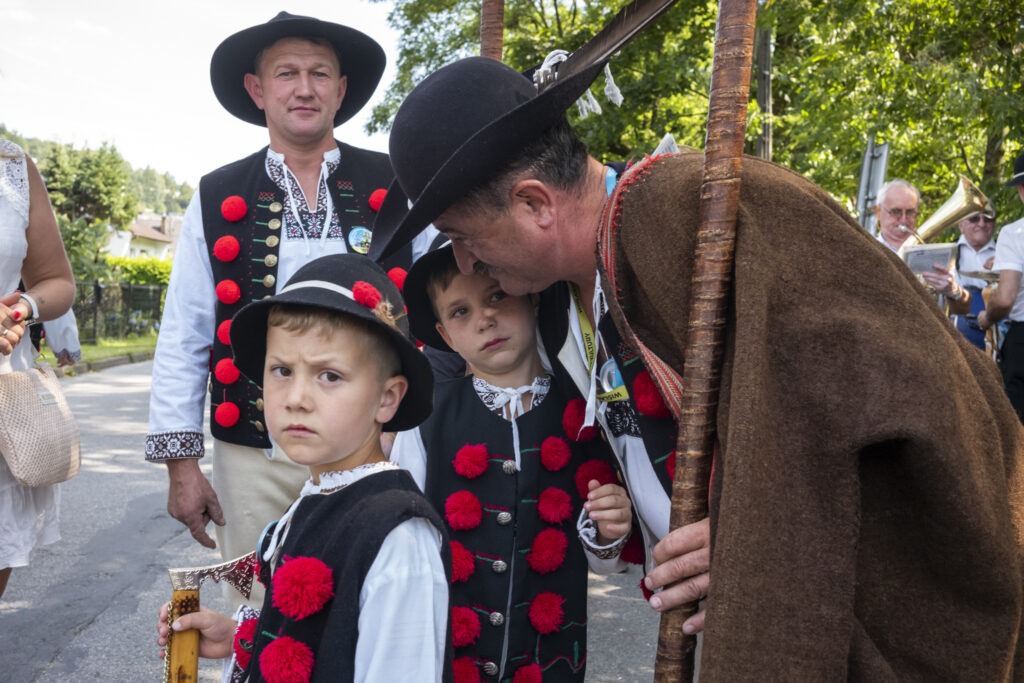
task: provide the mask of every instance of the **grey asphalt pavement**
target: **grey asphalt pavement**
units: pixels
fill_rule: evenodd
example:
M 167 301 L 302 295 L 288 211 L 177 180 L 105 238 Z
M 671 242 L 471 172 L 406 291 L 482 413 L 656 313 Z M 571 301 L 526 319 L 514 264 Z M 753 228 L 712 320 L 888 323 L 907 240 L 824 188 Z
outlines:
M 15 569 L 0 605 L 0 681 L 11 683 L 70 683 L 98 681 L 161 681 L 161 664 L 154 639 L 157 608 L 171 596 L 167 567 L 199 566 L 220 562 L 219 555 L 196 544 L 184 528 L 166 514 L 166 470 L 143 461 L 144 436 L 146 432 L 151 362 L 139 362 L 61 380 L 80 427 L 82 447 L 82 471 L 62 487 L 61 541 L 35 551 L 30 568 Z M 588 683 L 651 681 L 659 618 L 644 603 L 637 587 L 640 576 L 635 571 L 622 575 L 590 578 Z M 214 609 L 227 609 L 218 585 L 203 586 L 202 603 Z M 219 665 L 206 662 L 200 671 L 200 681 L 219 681 Z

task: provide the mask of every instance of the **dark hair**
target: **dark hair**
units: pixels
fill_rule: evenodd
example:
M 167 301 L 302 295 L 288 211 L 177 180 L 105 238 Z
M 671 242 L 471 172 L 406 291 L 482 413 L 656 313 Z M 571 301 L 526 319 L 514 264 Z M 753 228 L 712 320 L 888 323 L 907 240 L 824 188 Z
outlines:
M 446 258 L 439 262 L 435 266 L 427 275 L 425 285 L 426 291 L 432 307 L 435 319 L 440 320 L 440 315 L 436 308 L 435 302 L 437 294 L 447 289 L 453 281 L 460 273 L 457 261 L 454 256 L 454 252 L 451 252 L 451 258 Z
M 586 146 L 564 117 L 535 140 L 525 145 L 516 156 L 507 163 L 503 171 L 494 179 L 469 193 L 466 198 L 458 202 L 458 208 L 471 213 L 480 212 L 486 215 L 503 212 L 508 206 L 509 193 L 515 184 L 526 177 L 534 178 L 563 191 L 577 193 L 582 190 L 588 155 Z

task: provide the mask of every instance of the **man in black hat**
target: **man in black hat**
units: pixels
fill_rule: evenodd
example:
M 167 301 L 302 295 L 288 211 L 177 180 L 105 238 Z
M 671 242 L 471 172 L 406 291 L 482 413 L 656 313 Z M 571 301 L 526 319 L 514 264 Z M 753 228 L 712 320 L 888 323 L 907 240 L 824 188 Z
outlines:
M 678 415 L 704 157 L 693 153 L 646 158 L 619 175 L 590 156 L 565 119 L 565 110 L 583 93 L 602 66 L 599 62 L 539 93 L 519 73 L 492 60 L 473 58 L 452 63 L 426 78 L 412 91 L 395 116 L 389 147 L 397 178 L 379 214 L 371 255 L 387 256 L 431 221 L 452 239 L 460 270 L 490 274 L 510 295 L 547 290 L 545 347 L 557 373 L 568 375 L 588 401 L 583 424 L 599 422 L 619 459 L 645 537 L 657 539 L 645 585 L 655 591 L 650 604 L 658 610 L 708 595 L 700 676 L 715 680 L 792 680 L 929 678 L 1007 680 L 1024 655 L 1019 638 L 1024 617 L 1024 553 L 1019 519 L 1024 519 L 1024 433 L 988 361 L 955 330 L 899 258 L 878 244 L 824 191 L 784 168 L 751 157 L 744 160 L 729 314 L 724 345 L 709 521 L 668 532 L 673 454 L 665 452 L 665 424 Z M 700 614 L 683 626 L 691 632 L 705 621 Z
M 211 520 L 217 525 L 218 542 L 225 559 L 246 553 L 266 522 L 277 517 L 298 494 L 306 472 L 275 453 L 268 439 L 259 389 L 238 372 L 233 363 L 228 329 L 232 315 L 247 303 L 271 295 L 304 263 L 327 254 L 367 251 L 378 201 L 393 176 L 387 156 L 335 141 L 333 129 L 356 114 L 369 101 L 385 68 L 385 52 L 373 39 L 347 26 L 282 12 L 268 22 L 238 32 L 220 43 L 211 60 L 211 79 L 215 95 L 227 111 L 245 122 L 266 127 L 270 146 L 204 176 L 187 211 L 175 257 L 154 364 L 146 460 L 167 463 L 170 482 L 167 508 L 203 546 L 216 545 L 204 529 Z M 203 413 L 209 380 L 216 492 L 199 469 L 199 459 L 204 455 Z
M 978 317 L 978 325 L 984 330 L 1001 320 L 1008 317 L 1011 323 L 1001 346 L 1000 366 L 1007 395 L 1017 411 L 1019 419 L 1024 423 L 1024 304 L 1022 272 L 1024 272 L 1024 218 L 1002 227 L 997 240 L 995 260 L 991 268 L 999 272 L 999 283 L 986 308 Z M 1024 203 L 1024 152 L 1015 161 L 1013 175 L 1005 186 L 1014 189 Z

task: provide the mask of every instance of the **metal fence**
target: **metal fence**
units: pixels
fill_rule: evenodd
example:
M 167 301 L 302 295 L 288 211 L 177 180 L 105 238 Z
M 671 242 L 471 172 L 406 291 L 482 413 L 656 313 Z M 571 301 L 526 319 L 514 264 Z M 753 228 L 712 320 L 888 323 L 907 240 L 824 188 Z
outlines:
M 158 331 L 167 285 L 78 283 L 76 300 L 73 308 L 77 321 L 81 343 L 92 343 L 101 338 L 122 338 L 149 334 Z

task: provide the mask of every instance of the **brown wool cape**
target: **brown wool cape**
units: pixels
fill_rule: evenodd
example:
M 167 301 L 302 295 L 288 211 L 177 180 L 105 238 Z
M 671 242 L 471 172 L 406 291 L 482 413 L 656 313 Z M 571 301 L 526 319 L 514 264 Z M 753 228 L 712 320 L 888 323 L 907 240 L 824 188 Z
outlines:
M 711 586 L 701 664 L 701 681 L 779 680 L 798 681 L 1014 680 L 1024 676 L 1020 631 L 1024 601 L 1022 558 L 1024 515 L 1024 432 L 1005 396 L 995 364 L 963 339 L 904 265 L 862 229 L 820 188 L 784 168 L 751 157 L 744 160 L 734 273 L 717 428 L 719 447 L 711 500 L 712 540 Z M 703 155 L 685 154 L 637 163 L 623 178 L 604 219 L 611 247 L 602 249 L 619 284 L 614 296 L 603 273 L 611 310 L 620 331 L 626 319 L 638 339 L 681 373 Z

